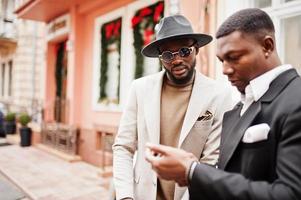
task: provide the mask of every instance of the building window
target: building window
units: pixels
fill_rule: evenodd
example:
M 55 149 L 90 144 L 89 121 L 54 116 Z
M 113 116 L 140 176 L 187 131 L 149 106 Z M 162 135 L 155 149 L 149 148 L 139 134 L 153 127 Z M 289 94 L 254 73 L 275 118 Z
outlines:
M 10 61 L 8 63 L 8 96 L 12 96 L 12 87 L 13 71 L 13 63 L 14 62 Z
M 268 7 L 272 5 L 272 0 L 254 0 L 254 7 L 260 8 L 264 8 Z
M 254 7 L 264 8 L 268 14 L 272 17 L 275 25 L 276 33 L 277 48 L 279 52 L 281 59 L 283 63 L 290 64 L 297 69 L 297 70 L 301 75 L 301 62 L 298 55 L 301 55 L 301 0 L 253 0 Z
M 12 82 L 13 76 L 13 63 L 11 59 L 10 61 L 2 63 L 1 68 L 1 88 L 0 95 L 3 97 L 8 97 L 12 96 L 12 88 L 13 80 Z
M 281 20 L 282 30 L 283 30 L 284 46 L 284 63 L 289 63 L 293 65 L 298 71 L 300 75 L 301 73 L 301 63 L 300 59 L 301 51 L 301 15 L 290 17 Z
M 120 74 L 120 56 L 121 34 L 121 30 L 122 18 L 120 17 L 102 25 L 100 32 L 101 36 L 101 41 L 100 48 L 101 46 L 100 71 L 100 76 L 99 83 L 100 87 L 98 101 L 105 104 L 119 104 L 119 96 Z
M 121 8 L 105 15 L 100 17 L 96 18 L 95 23 L 95 43 L 94 58 L 93 97 L 93 110 L 119 110 L 120 88 L 121 46 L 122 28 L 123 20 L 122 16 L 125 10 Z
M 95 111 L 121 111 L 121 106 L 124 105 L 128 94 L 128 90 L 133 79 L 157 72 L 162 69 L 158 59 L 143 57 L 140 52 L 142 48 L 154 39 L 154 28 L 156 23 L 162 18 L 164 11 L 164 1 L 145 0 L 134 2 L 104 15 L 100 16 L 95 19 L 94 44 L 93 84 L 92 109 Z

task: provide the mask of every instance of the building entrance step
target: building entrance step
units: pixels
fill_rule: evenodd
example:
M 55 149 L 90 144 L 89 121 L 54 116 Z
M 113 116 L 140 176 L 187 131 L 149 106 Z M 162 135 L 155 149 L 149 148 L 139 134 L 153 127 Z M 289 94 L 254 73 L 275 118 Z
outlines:
M 46 152 L 54 155 L 64 160 L 69 162 L 73 162 L 82 161 L 82 158 L 78 155 L 72 155 L 55 149 L 46 145 L 42 144 L 37 144 L 36 146 L 37 148 Z

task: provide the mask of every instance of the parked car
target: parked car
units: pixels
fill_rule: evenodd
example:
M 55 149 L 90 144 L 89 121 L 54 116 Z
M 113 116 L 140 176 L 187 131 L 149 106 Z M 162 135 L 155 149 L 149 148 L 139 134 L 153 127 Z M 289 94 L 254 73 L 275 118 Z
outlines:
M 6 136 L 4 128 L 4 115 L 2 111 L 0 109 L 0 137 L 6 137 Z

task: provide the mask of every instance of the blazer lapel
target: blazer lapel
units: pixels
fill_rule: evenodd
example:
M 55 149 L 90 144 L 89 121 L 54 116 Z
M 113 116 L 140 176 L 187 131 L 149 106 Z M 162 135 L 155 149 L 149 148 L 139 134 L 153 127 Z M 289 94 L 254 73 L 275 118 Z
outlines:
M 222 130 L 222 137 L 225 136 L 224 140 L 223 140 L 220 153 L 219 164 L 218 163 L 219 168 L 224 169 L 229 161 L 242 138 L 246 129 L 250 126 L 254 119 L 258 114 L 261 110 L 261 102 L 259 101 L 257 102 L 252 104 L 241 117 L 237 119 L 237 115 L 239 116 L 240 109 L 237 109 L 235 113 L 234 111 L 228 120 L 226 121 L 230 121 L 235 124 L 233 126 L 229 128 L 225 128 L 225 130 Z
M 202 83 L 202 79 L 201 75 L 197 72 L 196 73 L 195 79 L 190 99 L 188 106 L 183 123 L 183 124 L 180 135 L 178 145 L 178 147 L 180 147 L 187 136 L 200 114 L 201 113 L 205 112 L 206 106 L 204 105 L 208 104 L 208 100 L 205 95 L 210 93 L 210 88 L 206 84 Z
M 240 114 L 243 104 L 240 102 L 238 102 L 234 108 L 232 110 L 225 113 L 223 118 L 222 131 L 223 133 L 227 133 L 231 132 L 234 126 L 238 123 L 239 123 L 240 118 Z M 221 144 L 222 146 L 228 135 L 225 135 L 223 134 L 221 138 Z M 228 130 L 231 129 L 231 131 Z
M 144 115 L 149 136 L 150 140 L 150 142 L 157 144 L 159 144 L 160 136 L 160 110 L 161 94 L 163 79 L 165 71 L 161 71 L 157 76 L 152 77 L 151 81 L 149 81 L 145 82 L 147 90 L 143 91 L 144 93 L 145 91 L 144 105 L 145 115 Z
M 271 82 L 269 90 L 263 96 L 261 99 L 262 102 L 270 102 L 275 98 L 276 98 L 281 91 L 286 88 L 286 87 L 291 81 L 299 76 L 296 70 L 295 69 L 291 69 L 289 70 L 288 70 L 279 75 L 276 79 Z

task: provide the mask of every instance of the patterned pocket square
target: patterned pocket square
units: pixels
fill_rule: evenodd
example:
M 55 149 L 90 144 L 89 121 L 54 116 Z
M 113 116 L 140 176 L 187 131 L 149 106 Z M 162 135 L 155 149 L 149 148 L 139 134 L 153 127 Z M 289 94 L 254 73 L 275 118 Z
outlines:
M 199 117 L 198 117 L 197 121 L 207 121 L 211 119 L 212 119 L 213 115 L 210 111 L 207 110 L 204 115 L 203 115 Z

